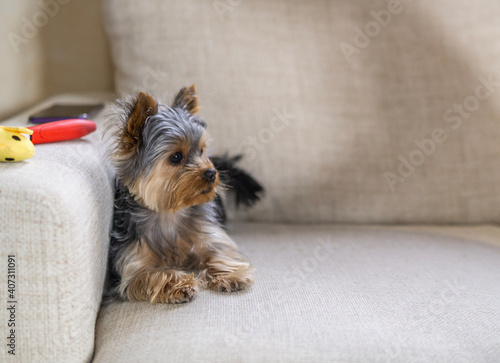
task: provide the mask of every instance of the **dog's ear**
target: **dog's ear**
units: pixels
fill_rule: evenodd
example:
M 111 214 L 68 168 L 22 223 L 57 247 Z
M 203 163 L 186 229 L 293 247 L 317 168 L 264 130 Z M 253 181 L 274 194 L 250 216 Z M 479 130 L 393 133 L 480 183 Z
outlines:
M 181 89 L 176 96 L 172 107 L 180 107 L 185 109 L 193 115 L 197 113 L 200 109 L 197 92 L 194 84 L 192 85 Z
M 140 92 L 136 99 L 131 103 L 126 126 L 123 133 L 123 140 L 122 138 L 124 149 L 133 150 L 140 144 L 142 133 L 146 120 L 148 117 L 156 114 L 158 110 L 158 103 L 152 96 L 144 92 Z

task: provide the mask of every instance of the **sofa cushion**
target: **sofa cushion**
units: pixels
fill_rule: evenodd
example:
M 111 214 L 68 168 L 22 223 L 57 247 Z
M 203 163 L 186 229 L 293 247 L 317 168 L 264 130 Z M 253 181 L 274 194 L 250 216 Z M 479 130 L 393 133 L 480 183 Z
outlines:
M 475 223 L 500 221 L 499 127 L 500 107 L 500 43 L 491 40 L 500 38 L 498 20 L 500 1 L 486 0 L 457 4 L 454 0 L 436 1 L 377 0 L 373 1 L 311 1 L 263 0 L 241 1 L 156 0 L 145 2 L 130 0 L 105 0 L 105 18 L 115 67 L 115 82 L 118 90 L 130 93 L 143 88 L 169 102 L 180 87 L 196 83 L 204 116 L 214 137 L 213 152 L 244 152 L 247 156 L 244 165 L 257 175 L 268 190 L 266 199 L 251 212 L 239 213 L 236 217 L 258 221 L 380 223 Z
M 5 269 L 0 278 L 1 285 L 7 290 L 7 254 L 15 255 L 15 280 L 16 286 L 14 296 L 15 306 L 15 356 L 19 361 L 34 362 L 83 362 L 91 359 L 94 348 L 94 327 L 101 300 L 106 268 L 106 260 L 113 209 L 113 172 L 106 160 L 101 135 L 104 124 L 103 117 L 96 117 L 98 131 L 77 140 L 35 146 L 35 156 L 31 159 L 15 163 L 0 163 L 0 249 Z M 27 116 L 54 103 L 92 103 L 109 99 L 109 95 L 90 95 L 86 96 L 65 95 L 55 97 L 22 114 L 3 123 L 10 126 L 27 126 Z M 10 313 L 4 306 L 0 315 L 5 324 L 5 340 Z M 5 346 L 0 351 L 0 361 L 9 361 L 11 357 Z M 5 304 L 8 297 L 1 293 Z
M 417 229 L 404 231 L 388 227 L 299 226 L 254 224 L 237 224 L 230 233 L 257 268 L 255 283 L 250 290 L 231 294 L 203 290 L 193 301 L 180 305 L 152 305 L 148 303 L 114 303 L 102 309 L 97 323 L 95 362 L 166 362 L 344 362 L 387 361 L 410 362 L 480 362 L 495 361 L 500 354 L 500 286 L 497 281 L 500 274 L 500 227 L 459 228 L 436 230 Z M 484 242 L 457 237 L 479 232 Z

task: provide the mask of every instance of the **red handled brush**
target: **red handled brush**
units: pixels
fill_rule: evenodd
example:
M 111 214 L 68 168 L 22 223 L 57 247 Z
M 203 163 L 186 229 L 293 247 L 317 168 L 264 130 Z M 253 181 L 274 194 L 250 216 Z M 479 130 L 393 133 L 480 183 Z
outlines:
M 96 125 L 93 121 L 81 119 L 70 119 L 64 120 L 56 121 L 29 127 L 27 127 L 35 132 L 31 136 L 31 140 L 33 144 L 40 144 L 71 140 L 80 138 L 89 134 L 96 130 Z

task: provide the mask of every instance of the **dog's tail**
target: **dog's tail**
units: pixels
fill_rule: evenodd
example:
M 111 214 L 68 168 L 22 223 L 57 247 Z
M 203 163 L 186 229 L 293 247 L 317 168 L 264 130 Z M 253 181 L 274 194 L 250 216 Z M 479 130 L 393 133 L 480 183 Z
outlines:
M 215 167 L 218 171 L 220 176 L 221 182 L 231 190 L 235 191 L 235 201 L 237 209 L 241 205 L 247 207 L 251 207 L 255 205 L 255 203 L 261 199 L 264 193 L 264 189 L 255 178 L 241 168 L 237 166 L 238 162 L 242 159 L 242 155 L 238 155 L 231 157 L 226 154 L 222 156 L 214 156 L 210 158 Z M 217 203 L 222 206 L 221 198 L 217 198 Z M 225 214 L 222 209 L 223 219 L 225 219 Z

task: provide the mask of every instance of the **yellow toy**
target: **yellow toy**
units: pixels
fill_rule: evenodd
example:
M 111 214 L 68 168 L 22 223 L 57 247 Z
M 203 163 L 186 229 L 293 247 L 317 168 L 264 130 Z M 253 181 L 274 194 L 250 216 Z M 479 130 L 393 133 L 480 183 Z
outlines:
M 27 128 L 17 127 L 8 127 L 0 126 L 0 162 L 12 162 L 24 160 L 33 157 L 35 152 L 33 143 L 26 137 L 22 134 L 32 135 L 34 131 Z

